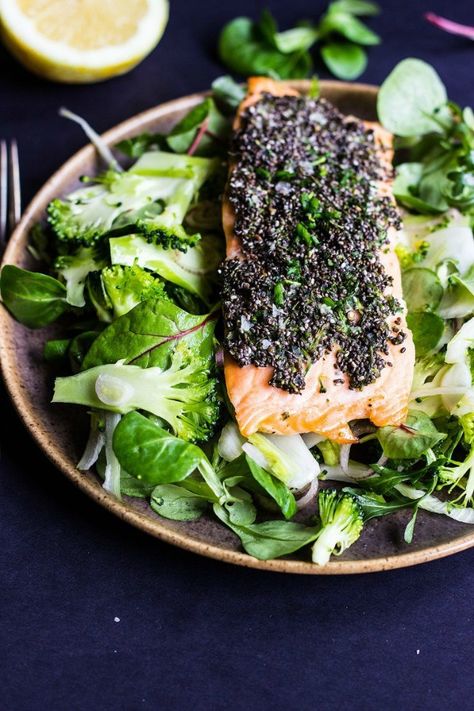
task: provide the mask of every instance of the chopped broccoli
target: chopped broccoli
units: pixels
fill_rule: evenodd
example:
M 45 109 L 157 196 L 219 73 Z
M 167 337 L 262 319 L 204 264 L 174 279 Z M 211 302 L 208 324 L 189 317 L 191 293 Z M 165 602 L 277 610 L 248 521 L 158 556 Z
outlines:
M 104 293 L 106 297 L 106 303 L 110 305 L 114 318 L 124 315 L 139 303 L 149 298 L 168 299 L 163 283 L 160 279 L 136 265 L 130 266 L 113 265 L 102 270 L 101 277 Z
M 66 286 L 67 295 L 66 299 L 69 304 L 76 307 L 82 307 L 85 305 L 84 290 L 87 276 L 91 272 L 100 270 L 105 264 L 105 260 L 100 257 L 94 247 L 81 247 L 75 254 L 67 255 L 62 255 L 56 258 L 54 268 L 59 276 L 65 282 Z
M 182 225 L 187 210 L 203 184 L 219 165 L 216 160 L 179 155 L 156 151 L 144 154 L 128 172 L 118 172 L 111 169 L 102 176 L 93 180 L 94 184 L 76 190 L 63 200 L 54 199 L 48 207 L 48 221 L 60 241 L 75 245 L 91 246 L 107 233 L 123 234 L 140 233 L 152 242 L 174 249 L 185 249 L 190 244 L 195 244 L 200 235 L 188 235 Z
M 174 434 L 188 441 L 205 441 L 212 435 L 219 419 L 220 409 L 217 393 L 217 380 L 211 376 L 207 362 L 199 358 L 184 345 L 177 345 L 169 368 L 165 370 L 155 366 L 146 369 L 136 366 L 119 363 L 97 366 L 75 375 L 56 379 L 53 401 L 77 404 L 124 414 L 133 410 L 140 409 L 155 415 L 170 425 Z
M 110 239 L 110 252 L 112 264 L 131 265 L 135 264 L 155 272 L 165 279 L 186 289 L 208 303 L 212 293 L 213 279 L 218 266 L 223 256 L 223 241 L 214 235 L 206 235 L 196 246 L 188 248 L 186 252 L 170 249 L 147 242 L 144 238 L 137 235 L 131 235 Z
M 328 564 L 331 554 L 340 555 L 359 538 L 363 527 L 363 514 L 360 506 L 351 494 L 332 489 L 324 489 L 319 494 L 318 500 L 320 517 L 322 526 L 312 550 L 312 560 L 319 565 Z

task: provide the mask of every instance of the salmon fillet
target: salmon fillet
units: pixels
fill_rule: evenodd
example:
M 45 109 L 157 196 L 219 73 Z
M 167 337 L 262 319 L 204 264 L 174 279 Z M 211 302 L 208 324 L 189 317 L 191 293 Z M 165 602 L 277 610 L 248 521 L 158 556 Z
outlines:
M 337 365 L 335 348 L 314 362 L 307 373 L 302 393 L 291 393 L 270 384 L 274 368 L 250 365 L 240 366 L 229 354 L 225 354 L 225 378 L 228 395 L 234 407 L 238 425 L 243 435 L 248 436 L 256 432 L 273 433 L 285 435 L 313 432 L 340 443 L 353 443 L 357 441 L 349 425 L 353 420 L 368 419 L 376 426 L 398 425 L 406 419 L 415 358 L 413 341 L 403 312 L 386 320 L 392 326 L 395 319 L 406 334 L 403 350 L 389 342 L 387 360 L 393 365 L 384 367 L 375 381 L 358 390 L 350 388 L 347 374 L 341 374 L 342 383 L 333 381 Z M 234 128 L 239 129 L 241 113 L 265 93 L 276 96 L 299 95 L 285 83 L 255 76 L 248 81 L 248 94 L 239 107 Z M 386 291 L 403 303 L 399 262 L 393 249 L 396 237 L 395 229 L 389 228 L 388 242 L 378 256 L 387 274 L 392 277 L 392 284 Z M 226 258 L 244 258 L 239 240 L 234 233 L 235 214 L 230 201 L 225 197 L 223 204 L 223 224 L 226 237 Z M 365 127 L 373 130 L 378 158 L 383 165 L 390 168 L 392 156 L 392 136 L 376 123 L 364 122 Z M 377 186 L 379 193 L 388 196 L 393 200 L 390 181 L 385 181 Z M 325 383 L 325 392 L 321 391 L 321 382 Z

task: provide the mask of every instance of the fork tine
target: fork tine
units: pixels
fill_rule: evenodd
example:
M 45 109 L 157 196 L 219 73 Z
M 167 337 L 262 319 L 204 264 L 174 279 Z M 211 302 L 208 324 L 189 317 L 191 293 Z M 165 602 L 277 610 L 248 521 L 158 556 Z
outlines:
M 4 246 L 6 242 L 7 224 L 7 205 L 8 183 L 7 151 L 7 144 L 3 139 L 0 143 L 0 247 Z
M 8 188 L 9 213 L 8 218 L 8 226 L 10 235 L 20 220 L 21 216 L 21 196 L 20 175 L 19 164 L 18 147 L 16 139 L 12 139 L 10 145 L 9 177 Z

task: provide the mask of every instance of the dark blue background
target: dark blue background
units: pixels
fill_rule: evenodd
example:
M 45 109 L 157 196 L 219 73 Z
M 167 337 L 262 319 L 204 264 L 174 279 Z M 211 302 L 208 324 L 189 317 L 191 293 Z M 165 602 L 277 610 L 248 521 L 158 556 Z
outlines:
M 474 550 L 416 568 L 360 577 L 330 578 L 286 576 L 231 567 L 172 548 L 121 523 L 73 488 L 35 448 L 2 392 L 0 483 L 0 708 L 9 711 L 141 709 L 420 709 L 471 708 L 474 691 L 472 618 L 474 579 Z M 222 70 L 214 54 L 219 27 L 237 14 L 254 14 L 268 4 L 286 28 L 300 18 L 319 15 L 325 4 L 303 0 L 235 3 L 172 1 L 170 24 L 157 50 L 129 75 L 98 85 L 67 87 L 42 81 L 25 72 L 0 50 L 0 134 L 19 139 L 24 196 L 28 200 L 55 169 L 85 142 L 76 126 L 56 117 L 60 104 L 85 115 L 99 131 L 157 103 L 205 88 Z M 382 15 L 369 22 L 383 37 L 383 45 L 370 51 L 369 68 L 361 80 L 379 83 L 399 59 L 412 55 L 431 61 L 446 82 L 451 98 L 465 104 L 474 103 L 472 42 L 442 33 L 421 20 L 428 9 L 474 24 L 473 3 L 442 0 L 384 0 Z

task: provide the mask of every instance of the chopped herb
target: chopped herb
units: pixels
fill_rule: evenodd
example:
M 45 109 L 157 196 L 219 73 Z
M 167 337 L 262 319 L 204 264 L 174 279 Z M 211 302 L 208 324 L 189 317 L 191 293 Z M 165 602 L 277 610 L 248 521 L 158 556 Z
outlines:
M 397 312 L 401 305 L 388 293 L 391 282 L 380 261 L 380 252 L 387 244 L 387 229 L 400 226 L 398 212 L 389 199 L 374 193 L 373 184 L 387 178 L 386 169 L 377 156 L 373 133 L 355 119 L 348 120 L 326 101 L 291 96 L 277 97 L 266 94 L 241 114 L 241 124 L 232 141 L 232 154 L 235 165 L 229 181 L 228 196 L 235 213 L 234 231 L 240 242 L 244 258 L 228 259 L 222 266 L 222 293 L 225 333 L 225 346 L 240 365 L 273 366 L 272 384 L 291 392 L 302 392 L 308 366 L 337 344 L 337 367 L 349 380 L 349 387 L 358 389 L 375 380 L 385 366 L 389 343 L 402 343 L 406 333 L 391 331 L 389 316 Z M 248 331 L 240 328 L 242 314 L 254 314 L 258 311 L 261 316 Z M 282 179 L 259 181 L 262 168 L 275 177 L 285 175 Z M 353 323 L 347 314 L 355 309 L 362 317 Z M 325 171 L 315 169 L 315 162 Z
M 275 285 L 274 290 L 274 302 L 276 306 L 282 306 L 284 302 L 285 298 L 285 294 L 283 282 L 279 282 Z

